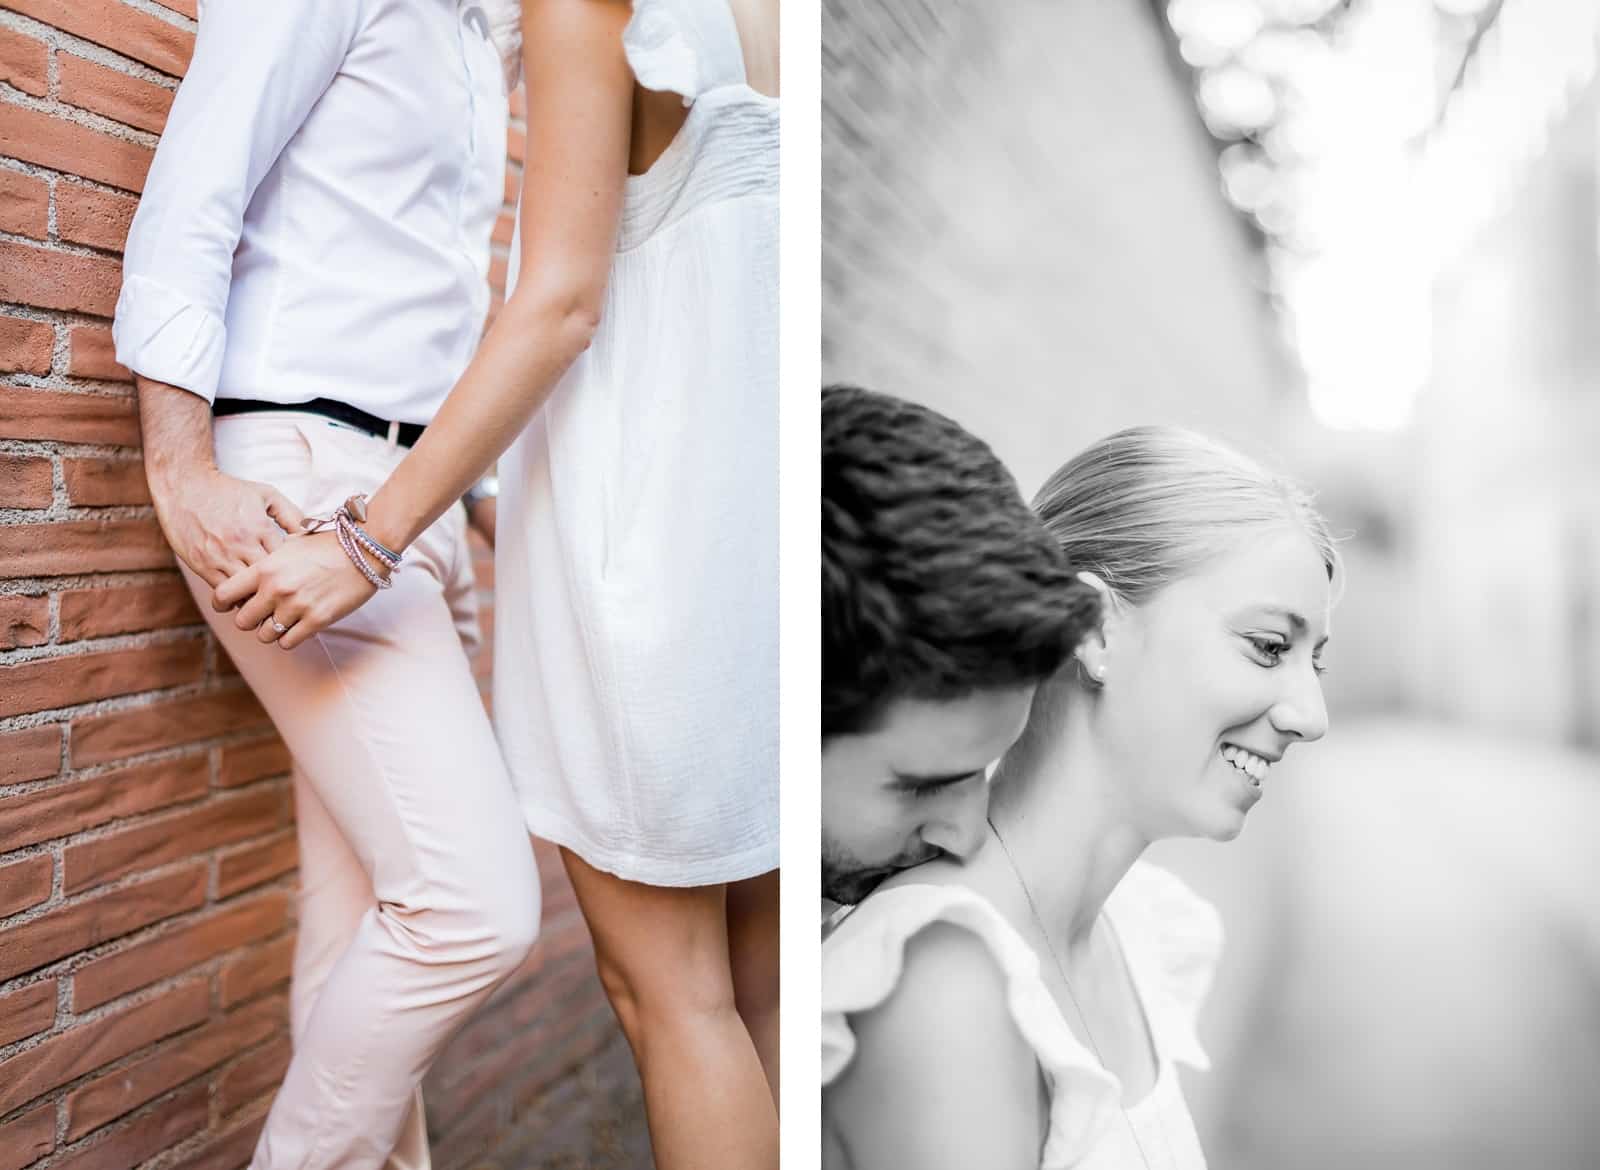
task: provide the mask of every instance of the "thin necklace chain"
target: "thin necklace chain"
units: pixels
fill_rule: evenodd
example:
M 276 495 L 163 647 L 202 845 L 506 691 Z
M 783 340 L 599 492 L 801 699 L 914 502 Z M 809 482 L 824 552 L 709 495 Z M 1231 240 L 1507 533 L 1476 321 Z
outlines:
M 1043 918 L 1039 911 L 1029 887 L 991 816 L 986 820 L 1027 902 L 1031 914 L 1074 1009 L 1077 1013 L 1091 1048 L 1102 1069 L 1109 1072 L 1102 1052 L 1094 1036 L 1088 1017 L 1077 1000 L 1065 967 L 1056 951 Z M 1154 1170 L 1133 1123 L 1121 1101 L 1119 1081 L 1118 1107 L 1146 1170 Z M 1177 1162 L 1164 1126 L 1157 1124 L 1169 1156 L 1169 1165 L 1176 1167 Z M 1157 1078 L 1161 1074 L 1158 1063 Z

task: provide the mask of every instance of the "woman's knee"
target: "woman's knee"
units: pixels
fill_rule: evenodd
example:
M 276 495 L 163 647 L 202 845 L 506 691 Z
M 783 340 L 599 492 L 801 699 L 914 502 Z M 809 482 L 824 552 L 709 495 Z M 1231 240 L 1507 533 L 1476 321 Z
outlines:
M 687 945 L 668 946 L 657 949 L 632 948 L 622 951 L 596 944 L 596 965 L 600 980 L 625 1027 L 647 1027 L 653 1021 L 669 1021 L 737 1013 L 735 990 L 725 951 L 719 955 Z

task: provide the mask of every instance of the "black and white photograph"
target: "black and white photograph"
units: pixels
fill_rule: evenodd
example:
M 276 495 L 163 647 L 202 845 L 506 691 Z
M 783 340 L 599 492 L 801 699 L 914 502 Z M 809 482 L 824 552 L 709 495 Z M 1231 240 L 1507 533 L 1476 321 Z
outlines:
M 1600 94 L 1595 79 L 1600 7 L 1575 0 L 1180 0 L 988 4 L 825 0 L 822 6 L 821 575 L 821 1155 L 827 1170 L 1282 1170 L 1581 1170 L 1600 1161 L 1600 852 L 1600 340 Z

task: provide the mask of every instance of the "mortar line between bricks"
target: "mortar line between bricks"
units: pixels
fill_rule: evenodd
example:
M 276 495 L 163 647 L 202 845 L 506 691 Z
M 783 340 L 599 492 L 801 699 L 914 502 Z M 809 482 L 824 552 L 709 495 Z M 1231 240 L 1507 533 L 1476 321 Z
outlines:
M 159 135 L 132 127 L 108 117 L 56 100 L 40 98 L 16 89 L 8 84 L 0 82 L 0 94 L 8 104 L 57 117 L 122 141 L 152 148 L 157 144 Z
M 44 724 L 134 711 L 180 699 L 216 695 L 229 695 L 248 690 L 242 679 L 209 679 L 160 690 L 90 701 L 72 706 L 14 715 L 0 718 L 0 733 Z M 221 737 L 211 736 L 195 743 L 208 743 Z M 233 682 L 238 685 L 218 685 Z
M 18 233 L 0 230 L 0 241 L 9 242 L 27 245 L 35 249 L 55 254 L 68 255 L 98 259 L 120 259 L 122 253 L 117 250 L 100 248 L 58 238 L 52 233 L 52 238 L 44 240 Z
M 15 595 L 37 595 L 49 592 L 86 592 L 163 584 L 182 580 L 176 576 L 177 568 L 109 571 L 103 574 L 72 574 L 48 577 L 20 577 L 0 580 L 0 596 Z M 192 626 L 199 626 L 201 622 L 196 621 Z
M 185 754 L 199 750 L 203 743 L 205 749 L 252 746 L 278 738 L 275 731 L 268 727 L 230 734 L 229 738 L 214 737 L 210 740 L 138 754 L 77 769 L 68 769 L 54 776 L 34 781 L 0 786 L 0 797 L 30 795 L 68 786 L 77 782 L 88 782 L 119 771 L 153 766 L 181 759 Z M 289 774 L 285 772 L 261 779 L 278 779 Z M 215 791 L 217 786 L 214 777 L 206 792 Z M 193 799 L 204 800 L 204 792 Z
M 0 666 L 10 665 L 42 658 L 63 659 L 79 655 L 141 648 L 148 645 L 168 644 L 194 639 L 205 634 L 209 629 L 201 621 L 184 625 L 90 637 L 72 641 L 0 652 Z
M 155 516 L 154 506 L 150 504 L 101 506 L 69 505 L 63 508 L 40 509 L 0 508 L 0 528 L 55 521 L 64 522 L 95 520 L 109 521 L 151 518 Z
M 65 50 L 125 74 L 169 88 L 175 88 L 179 79 L 141 61 L 72 33 L 16 12 L 0 9 L 0 25 L 42 41 L 55 50 Z M 197 26 L 192 23 L 178 25 L 192 33 Z M 130 7 L 135 6 L 128 0 L 122 1 Z

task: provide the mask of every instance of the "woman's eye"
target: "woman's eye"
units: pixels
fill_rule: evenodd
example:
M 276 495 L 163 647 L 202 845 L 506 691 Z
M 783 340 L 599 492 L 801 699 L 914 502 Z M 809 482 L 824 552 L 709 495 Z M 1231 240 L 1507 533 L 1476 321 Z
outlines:
M 1256 652 L 1266 659 L 1268 665 L 1278 665 L 1290 648 L 1289 643 L 1281 639 L 1267 638 L 1250 638 L 1249 640 Z

